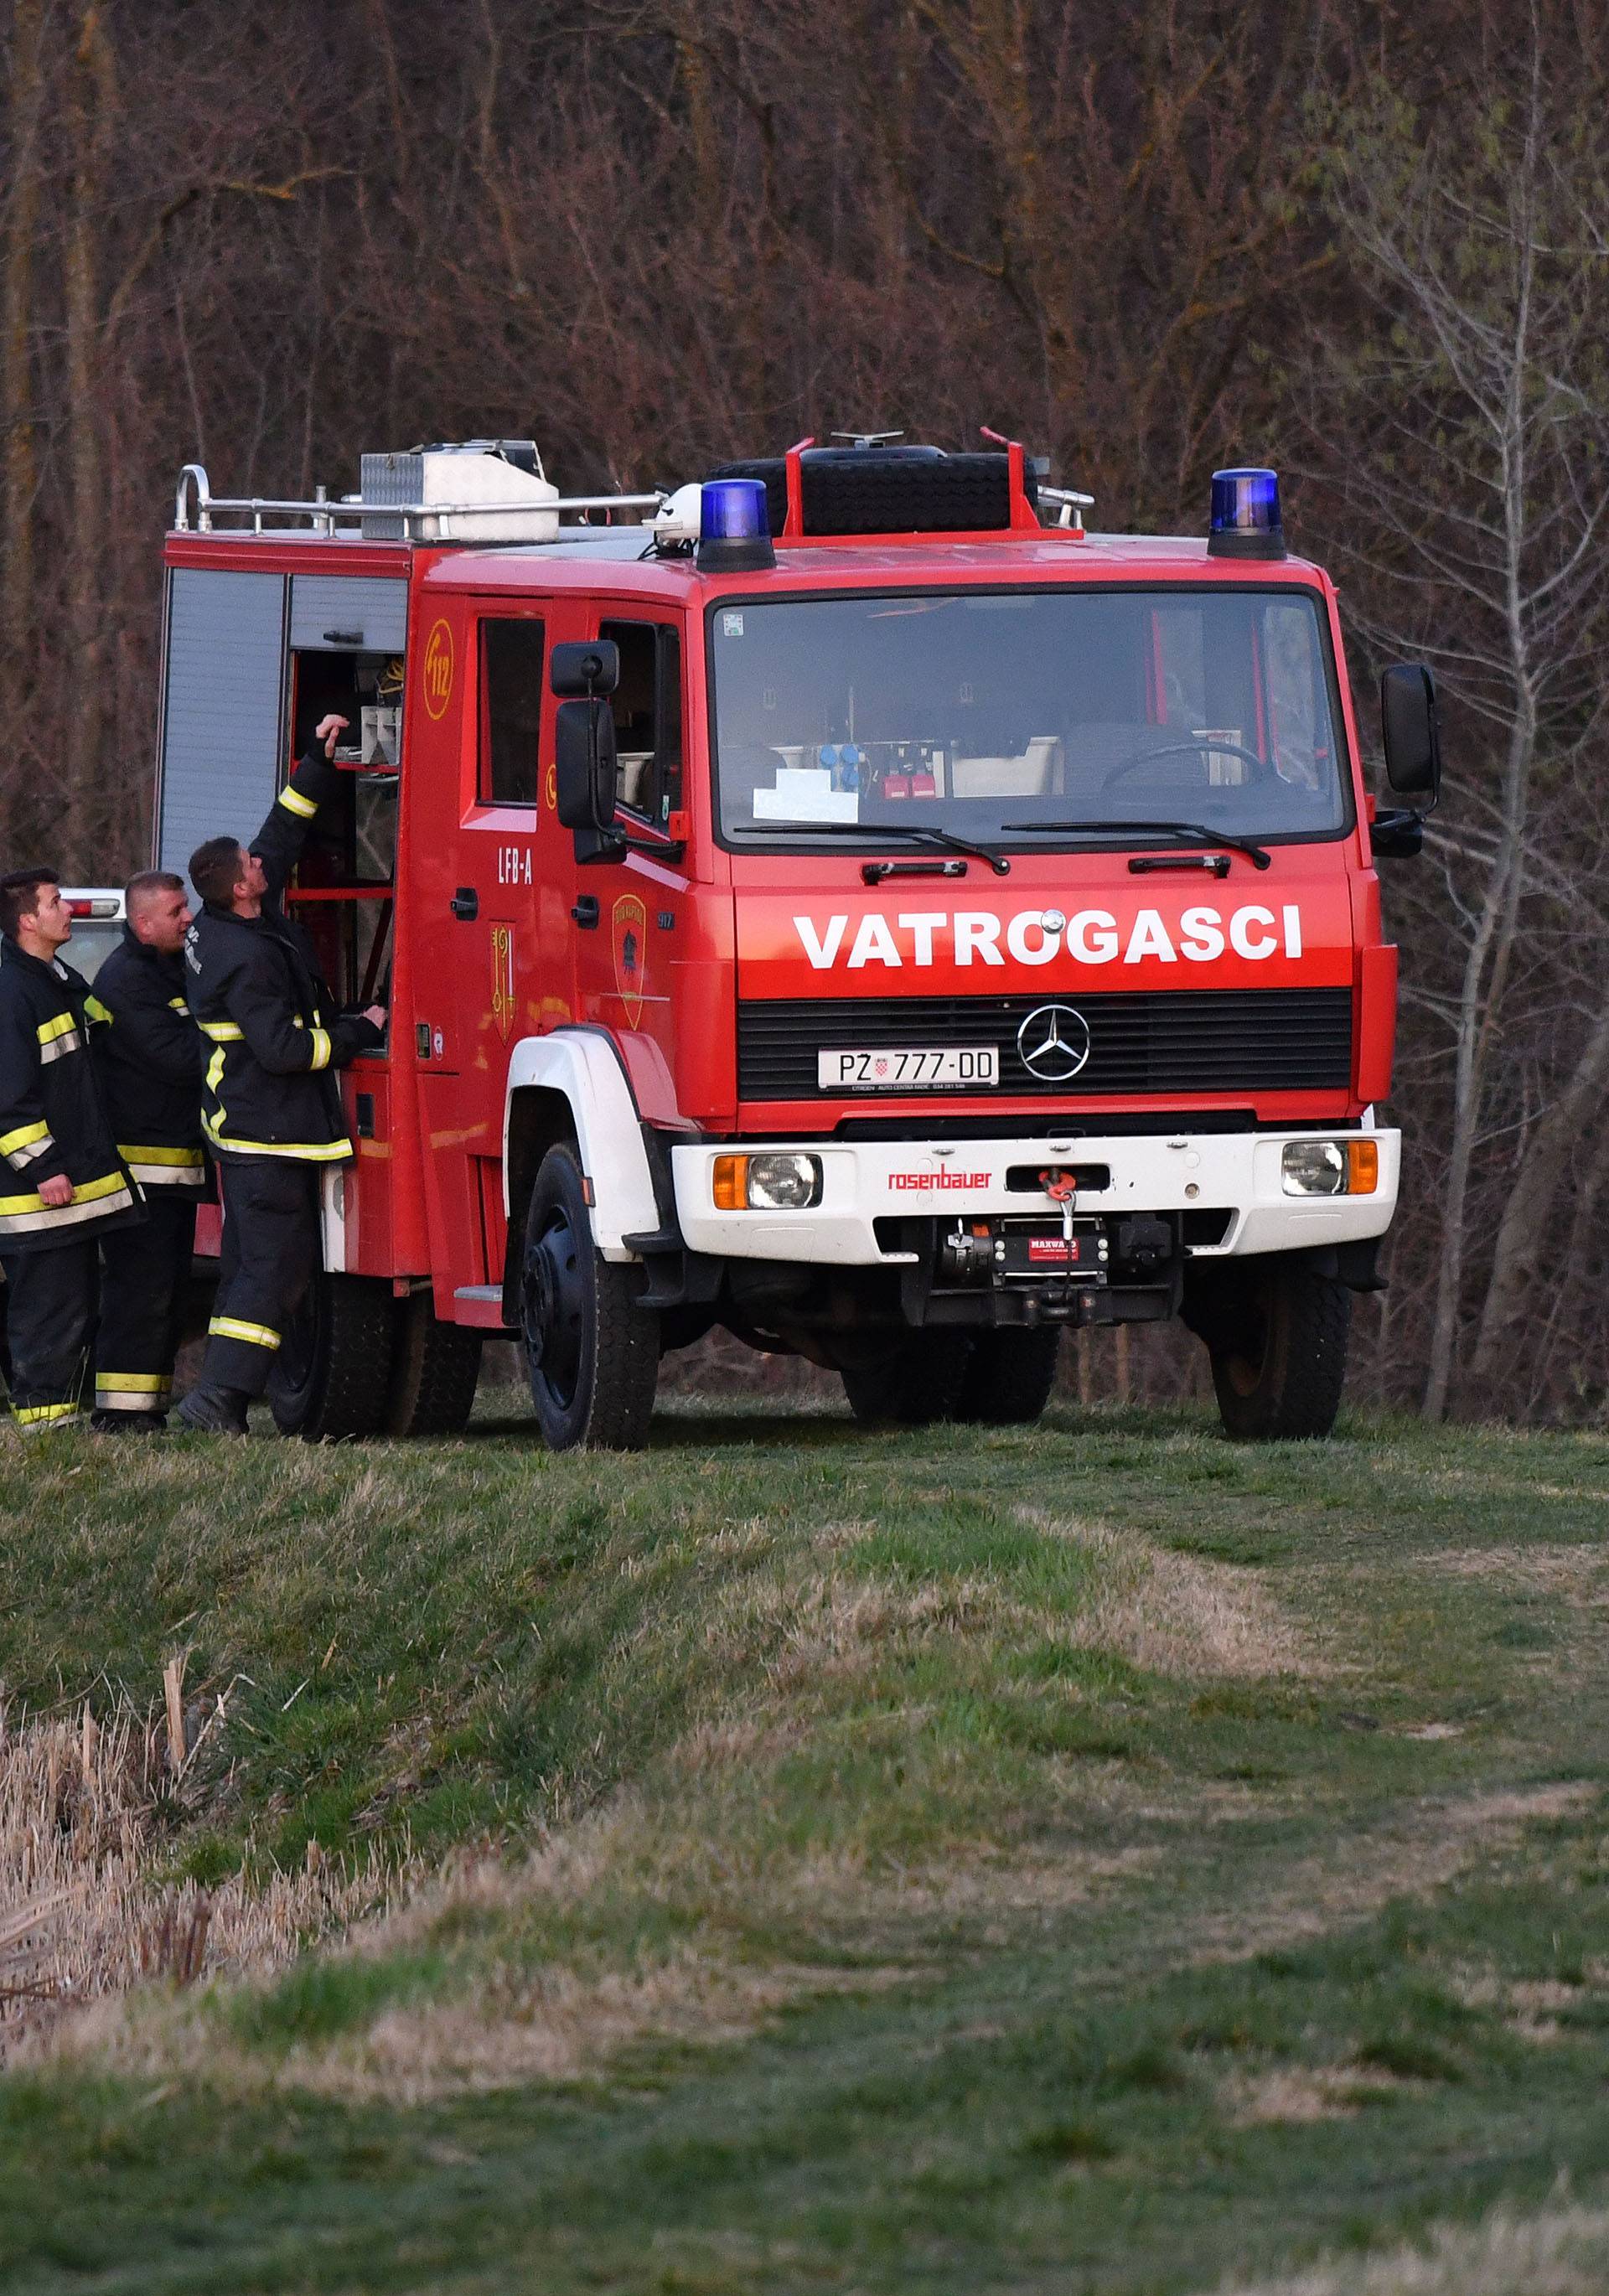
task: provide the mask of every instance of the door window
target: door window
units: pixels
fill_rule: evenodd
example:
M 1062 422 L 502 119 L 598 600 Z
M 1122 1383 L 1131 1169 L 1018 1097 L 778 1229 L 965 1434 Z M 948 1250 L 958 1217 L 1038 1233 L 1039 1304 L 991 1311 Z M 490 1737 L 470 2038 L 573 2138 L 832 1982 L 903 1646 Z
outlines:
M 483 804 L 535 807 L 539 782 L 538 745 L 543 690 L 545 628 L 540 619 L 484 619 L 480 624 L 481 671 L 478 796 Z
M 612 699 L 620 767 L 620 808 L 662 831 L 681 802 L 681 668 L 679 632 L 672 627 L 643 622 L 607 621 L 600 626 L 599 637 L 613 642 L 620 651 L 620 682 Z

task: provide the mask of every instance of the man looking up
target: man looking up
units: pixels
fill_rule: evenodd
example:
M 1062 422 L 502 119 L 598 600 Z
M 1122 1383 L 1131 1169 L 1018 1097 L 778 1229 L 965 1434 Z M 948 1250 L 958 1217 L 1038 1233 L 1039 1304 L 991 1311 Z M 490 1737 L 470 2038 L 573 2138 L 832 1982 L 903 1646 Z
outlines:
M 142 1226 L 112 1233 L 103 1240 L 101 1317 L 96 1346 L 94 1428 L 100 1432 L 159 1432 L 165 1423 L 193 1248 L 196 1205 L 210 1192 L 201 1128 L 201 1095 L 205 1042 L 187 1011 L 183 947 L 192 917 L 182 879 L 170 873 L 147 870 L 128 881 L 123 939 L 99 969 L 90 1000 L 94 1062 L 121 1159 L 144 1193 L 148 1218 Z
M 346 720 L 332 714 L 319 721 L 313 741 L 249 850 L 229 837 L 209 840 L 190 859 L 190 878 L 203 904 L 185 942 L 189 1007 L 210 1046 L 202 1087 L 202 1128 L 218 1160 L 225 1214 L 219 1283 L 201 1380 L 179 1407 L 179 1418 L 190 1428 L 243 1435 L 247 1405 L 266 1388 L 275 1357 L 320 1266 L 320 1170 L 352 1154 L 333 1071 L 382 1041 L 386 1013 L 378 1004 L 351 1018 L 337 1016 L 308 937 L 283 912 L 280 898 L 320 807 L 339 786 L 332 756 Z
M 4 1266 L 13 1410 L 23 1433 L 34 1436 L 62 1427 L 77 1418 L 98 1295 L 98 1250 L 103 1240 L 144 1218 L 136 1193 L 119 1155 L 87 1046 L 89 989 L 57 954 L 71 937 L 72 922 L 53 871 L 33 867 L 0 877 L 0 1260 Z

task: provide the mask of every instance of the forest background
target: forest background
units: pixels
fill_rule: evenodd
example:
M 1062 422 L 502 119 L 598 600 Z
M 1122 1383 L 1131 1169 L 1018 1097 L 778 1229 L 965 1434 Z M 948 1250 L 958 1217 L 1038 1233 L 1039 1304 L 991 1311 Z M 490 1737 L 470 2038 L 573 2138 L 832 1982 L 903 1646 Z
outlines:
M 200 458 L 226 494 L 348 491 L 362 450 L 474 435 L 534 435 L 566 491 L 665 483 L 833 428 L 891 429 L 959 448 L 987 422 L 1052 456 L 1055 481 L 1093 492 L 1095 527 L 1201 532 L 1213 466 L 1268 461 L 1285 475 L 1287 530 L 1341 582 L 1361 727 L 1377 775 L 1375 676 L 1393 658 L 1430 660 L 1441 685 L 1448 782 L 1421 860 L 1382 867 L 1405 984 L 1394 1105 L 1408 1146 L 1388 1292 L 1360 1304 L 1353 1351 L 1358 1399 L 1427 1411 L 1602 1423 L 1609 1411 L 1609 828 L 1603 671 L 1609 458 L 1609 11 L 1560 4 L 1045 0 L 7 0 L 0 109 L 0 863 L 45 857 L 78 880 L 115 881 L 148 854 L 162 535 L 180 463 Z M 1154 1386 L 1200 1375 L 1162 1345 L 1140 1374 Z M 1114 1374 L 1083 1349 L 1085 1390 Z

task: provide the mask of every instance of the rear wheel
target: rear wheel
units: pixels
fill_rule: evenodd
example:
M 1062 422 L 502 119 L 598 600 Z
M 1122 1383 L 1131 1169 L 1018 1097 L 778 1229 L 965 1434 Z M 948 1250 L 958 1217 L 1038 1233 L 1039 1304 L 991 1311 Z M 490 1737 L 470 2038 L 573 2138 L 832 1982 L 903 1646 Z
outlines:
M 435 1315 L 429 1293 L 421 1291 L 398 1304 L 385 1431 L 397 1436 L 446 1436 L 460 1433 L 470 1421 L 481 1362 L 482 1335 L 480 1331 L 442 1322 Z
M 1061 1333 L 1055 1324 L 986 1330 L 974 1335 L 955 1417 L 965 1423 L 1003 1425 L 1031 1424 L 1041 1417 L 1055 1384 Z
M 868 1362 L 841 1370 L 842 1383 L 853 1414 L 862 1424 L 913 1426 L 928 1424 L 955 1417 L 971 1357 L 973 1336 L 962 1330 L 940 1329 L 911 1332 Z
M 393 1304 L 389 1283 L 369 1278 L 321 1273 L 316 1275 L 277 1351 L 266 1395 L 278 1431 L 310 1441 L 349 1439 L 376 1435 L 384 1426 L 392 1357 Z
M 1223 1426 L 1235 1439 L 1261 1440 L 1326 1437 L 1332 1431 L 1342 1396 L 1351 1311 L 1351 1293 L 1341 1282 L 1280 1255 L 1245 1261 L 1235 1272 L 1240 1283 L 1227 1312 L 1217 1316 L 1209 1341 L 1213 1380 Z
M 639 1305 L 644 1276 L 641 1265 L 607 1263 L 595 1246 L 581 1170 L 572 1148 L 557 1144 L 545 1155 L 533 1188 L 526 1226 L 520 1300 L 521 1328 L 535 1409 L 546 1443 L 555 1451 L 579 1447 L 636 1449 L 645 1442 L 656 1390 L 660 1349 L 659 1316 Z

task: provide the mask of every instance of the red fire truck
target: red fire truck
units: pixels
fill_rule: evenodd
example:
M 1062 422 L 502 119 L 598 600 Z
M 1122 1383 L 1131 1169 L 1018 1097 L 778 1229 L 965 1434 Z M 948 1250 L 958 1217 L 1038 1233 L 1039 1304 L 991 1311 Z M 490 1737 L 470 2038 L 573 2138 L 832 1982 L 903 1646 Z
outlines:
M 388 1046 L 344 1075 L 353 1160 L 326 1177 L 324 1283 L 283 1356 L 273 1399 L 281 1427 L 310 1436 L 454 1430 L 469 1414 L 484 1333 L 518 1337 L 546 1443 L 635 1446 L 646 1433 L 661 1356 L 718 1327 L 834 1369 L 863 1420 L 1028 1422 L 1044 1407 L 1062 1328 L 1178 1316 L 1207 1345 L 1226 1430 L 1252 1439 L 1327 1433 L 1340 1400 L 1352 1292 L 1369 1289 L 1398 1191 L 1399 1134 L 1378 1120 L 1391 1079 L 1398 953 L 1382 941 L 1376 859 L 1418 850 L 1422 815 L 1367 795 L 1331 582 L 1285 550 L 1273 472 L 1219 472 L 1205 537 L 1087 534 L 1081 506 L 1014 442 L 954 455 L 873 436 L 730 465 L 671 494 L 562 499 L 524 441 L 363 456 L 360 493 L 335 501 L 213 500 L 202 469 L 186 466 L 168 542 L 156 856 L 179 870 L 205 835 L 250 832 L 324 712 L 349 718 L 341 800 L 318 817 L 291 895 L 347 1001 L 390 1003 Z M 1383 747 L 1393 789 L 1433 801 L 1439 741 L 1429 674 L 1405 665 L 1384 676 Z

